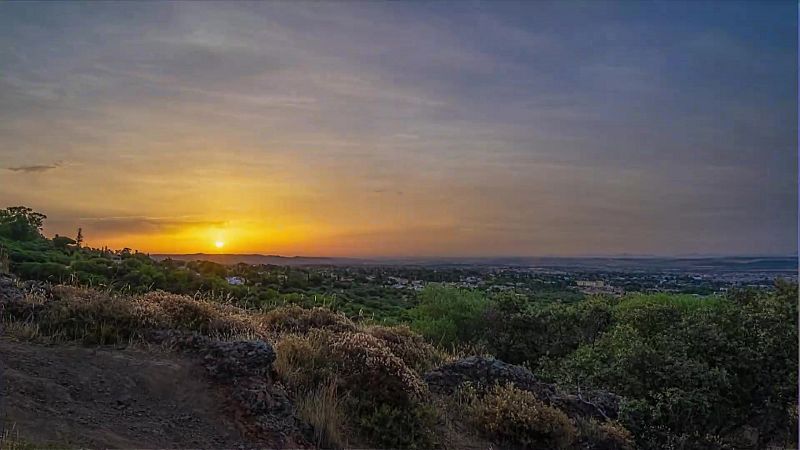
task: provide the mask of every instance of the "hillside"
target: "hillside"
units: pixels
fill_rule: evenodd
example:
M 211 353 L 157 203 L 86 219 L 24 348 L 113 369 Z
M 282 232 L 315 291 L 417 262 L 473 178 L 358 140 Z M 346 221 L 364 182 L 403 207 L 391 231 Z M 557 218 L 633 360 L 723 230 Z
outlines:
M 154 259 L 140 252 L 89 248 L 63 235 L 48 239 L 40 233 L 44 216 L 26 208 L 0 210 L 0 314 L 8 427 L 0 448 L 97 446 L 194 447 L 189 431 L 201 427 L 196 436 L 213 448 L 481 448 L 598 450 L 629 449 L 745 449 L 797 446 L 797 283 L 759 275 L 756 283 L 646 271 L 627 274 L 584 273 L 579 275 L 510 269 L 482 271 L 469 268 L 413 267 L 289 267 Z M 577 281 L 602 288 L 607 279 L 625 288 L 579 291 Z M 770 267 L 770 261 L 739 259 L 725 265 Z M 719 264 L 700 260 L 699 266 Z
M 553 305 L 544 309 L 523 309 L 511 298 L 488 301 L 477 294 L 446 288 L 426 290 L 411 326 L 388 327 L 323 308 L 279 307 L 267 310 L 244 309 L 209 298 L 182 296 L 156 291 L 134 296 L 78 287 L 24 282 L 0 275 L 3 334 L 0 349 L 4 362 L 7 424 L 14 427 L 3 448 L 24 446 L 155 447 L 183 448 L 202 440 L 207 447 L 334 448 L 476 448 L 653 449 L 675 444 L 679 448 L 745 448 L 793 442 L 796 352 L 784 342 L 796 342 L 796 327 L 780 323 L 796 315 L 796 286 L 779 286 L 777 293 L 700 301 L 690 296 L 632 296 L 623 301 L 596 299 L 568 307 Z M 725 405 L 725 414 L 704 412 L 695 405 Z

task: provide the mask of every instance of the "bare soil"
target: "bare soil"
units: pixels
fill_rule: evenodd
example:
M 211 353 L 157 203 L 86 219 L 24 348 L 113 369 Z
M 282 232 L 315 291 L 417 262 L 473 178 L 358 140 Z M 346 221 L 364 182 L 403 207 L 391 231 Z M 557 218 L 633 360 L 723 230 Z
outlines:
M 249 446 L 225 411 L 223 394 L 203 377 L 203 368 L 191 359 L 168 353 L 152 353 L 130 349 L 118 350 L 59 345 L 51 346 L 0 338 L 0 424 L 7 429 L 14 428 L 13 434 L 32 444 L 60 447 L 101 448 L 237 448 Z

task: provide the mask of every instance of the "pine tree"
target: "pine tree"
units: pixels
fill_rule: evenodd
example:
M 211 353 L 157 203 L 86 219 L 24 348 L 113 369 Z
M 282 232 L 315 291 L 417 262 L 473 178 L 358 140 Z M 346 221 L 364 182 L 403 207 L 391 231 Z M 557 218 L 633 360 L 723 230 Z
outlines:
M 78 247 L 80 247 L 81 246 L 83 241 L 82 228 L 78 228 L 77 237 L 76 235 L 76 240 L 75 240 Z

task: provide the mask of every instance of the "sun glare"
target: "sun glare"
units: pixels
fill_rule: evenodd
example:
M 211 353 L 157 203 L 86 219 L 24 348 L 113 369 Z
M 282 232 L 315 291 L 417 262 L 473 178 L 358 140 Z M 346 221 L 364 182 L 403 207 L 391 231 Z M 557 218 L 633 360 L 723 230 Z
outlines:
M 215 247 L 218 248 L 223 248 L 225 244 L 223 241 L 216 241 L 215 243 Z

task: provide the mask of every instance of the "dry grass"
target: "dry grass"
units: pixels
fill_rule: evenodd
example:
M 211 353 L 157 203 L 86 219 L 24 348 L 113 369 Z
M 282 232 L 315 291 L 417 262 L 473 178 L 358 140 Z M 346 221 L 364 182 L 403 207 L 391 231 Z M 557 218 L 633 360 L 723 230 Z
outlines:
M 38 324 L 31 321 L 15 321 L 4 319 L 0 321 L 0 335 L 11 337 L 15 339 L 26 341 L 34 341 L 39 340 L 42 336 Z
M 343 315 L 321 307 L 306 309 L 294 305 L 275 309 L 263 314 L 258 318 L 261 326 L 267 331 L 274 333 L 307 333 L 313 330 L 323 329 L 338 332 L 356 331 L 356 324 Z
M 0 450 L 28 450 L 61 449 L 74 448 L 68 445 L 40 444 L 33 444 L 21 438 L 15 424 L 13 424 L 9 427 L 3 429 L 2 433 L 0 433 Z
M 328 348 L 328 342 L 333 338 L 330 334 L 321 330 L 318 330 L 305 335 L 296 335 L 290 334 L 284 335 L 275 343 L 276 359 L 273 366 L 281 380 L 291 389 L 297 392 L 304 392 L 315 388 L 335 376 L 335 367 Z
M 298 415 L 314 429 L 314 443 L 317 448 L 344 448 L 348 446 L 348 431 L 344 400 L 340 397 L 336 380 L 328 380 L 316 388 L 299 393 L 295 398 L 295 403 Z
M 138 296 L 118 295 L 105 291 L 69 286 L 54 286 L 51 299 L 38 294 L 27 294 L 23 307 L 16 306 L 20 312 L 6 311 L 2 319 L 6 329 L 22 339 L 45 338 L 55 342 L 80 341 L 89 344 L 124 344 L 138 340 L 147 330 L 169 329 L 191 331 L 224 339 L 261 337 L 265 335 L 255 318 L 242 309 L 199 298 L 194 298 L 157 291 Z
M 0 437 L 0 450 L 19 450 L 23 448 L 25 444 L 21 441 L 20 442 L 19 434 L 13 425 L 12 425 L 10 429 L 4 429 Z

